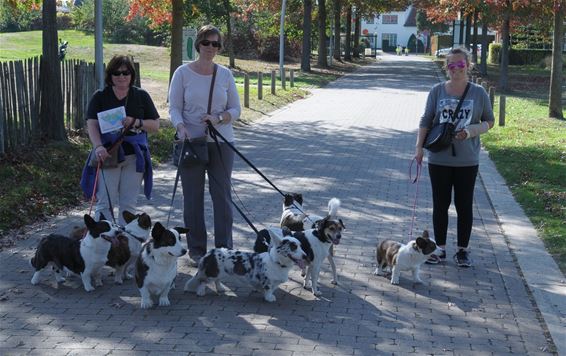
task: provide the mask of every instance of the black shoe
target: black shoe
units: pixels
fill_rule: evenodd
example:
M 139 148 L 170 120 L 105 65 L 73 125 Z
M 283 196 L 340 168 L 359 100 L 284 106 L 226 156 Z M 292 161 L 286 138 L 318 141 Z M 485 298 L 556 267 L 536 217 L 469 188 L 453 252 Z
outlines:
M 460 267 L 470 267 L 472 266 L 472 262 L 469 256 L 469 253 L 465 250 L 459 250 L 454 256 L 454 260 L 456 264 Z
M 445 250 L 443 250 L 437 255 L 438 254 L 434 254 L 430 255 L 430 256 L 425 263 L 430 264 L 437 264 L 441 262 L 444 262 L 446 258 L 446 254 Z

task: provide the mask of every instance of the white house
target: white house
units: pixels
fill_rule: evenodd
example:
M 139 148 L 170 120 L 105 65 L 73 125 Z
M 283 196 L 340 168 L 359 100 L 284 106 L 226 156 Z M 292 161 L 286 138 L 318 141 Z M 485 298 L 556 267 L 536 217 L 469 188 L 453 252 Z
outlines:
M 416 15 L 416 9 L 412 6 L 410 6 L 404 11 L 391 12 L 377 15 L 372 18 L 362 19 L 361 29 L 362 35 L 367 37 L 370 42 L 372 48 L 387 50 L 393 50 L 398 44 L 403 47 L 407 46 L 410 37 L 413 35 L 417 36 Z

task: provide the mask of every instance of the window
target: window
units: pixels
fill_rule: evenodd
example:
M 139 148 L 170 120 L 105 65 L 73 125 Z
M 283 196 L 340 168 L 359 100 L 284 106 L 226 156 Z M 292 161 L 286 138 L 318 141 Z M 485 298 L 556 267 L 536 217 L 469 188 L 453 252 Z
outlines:
M 374 24 L 374 16 L 368 16 L 370 17 L 366 18 L 366 24 Z
M 382 24 L 397 24 L 398 22 L 398 16 L 396 15 L 383 15 L 382 18 Z
M 396 47 L 397 45 L 397 34 L 383 33 L 382 38 L 383 42 L 388 41 L 389 48 L 390 47 Z

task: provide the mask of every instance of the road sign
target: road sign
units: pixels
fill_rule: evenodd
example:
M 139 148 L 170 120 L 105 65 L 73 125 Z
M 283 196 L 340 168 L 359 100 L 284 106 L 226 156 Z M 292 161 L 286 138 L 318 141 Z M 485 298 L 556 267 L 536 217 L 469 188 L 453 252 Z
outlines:
M 183 61 L 193 61 L 197 59 L 198 53 L 197 53 L 194 45 L 196 40 L 197 30 L 192 28 L 188 28 L 184 27 L 183 30 L 183 52 L 182 50 L 183 56 Z

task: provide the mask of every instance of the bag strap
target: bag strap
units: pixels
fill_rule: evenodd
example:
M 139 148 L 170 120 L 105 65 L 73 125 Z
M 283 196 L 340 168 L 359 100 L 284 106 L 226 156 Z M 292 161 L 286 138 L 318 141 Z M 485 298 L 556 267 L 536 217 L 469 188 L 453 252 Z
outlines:
M 470 86 L 470 82 L 467 82 L 467 85 L 461 97 L 460 98 L 456 108 L 454 112 L 454 115 L 457 115 L 460 109 L 466 95 L 469 90 Z M 455 117 L 453 116 L 452 124 L 453 123 L 455 122 Z
M 214 89 L 215 81 L 217 70 L 217 64 L 214 64 L 213 71 L 210 88 L 208 102 L 207 110 L 207 114 L 211 115 L 211 111 L 212 99 Z

